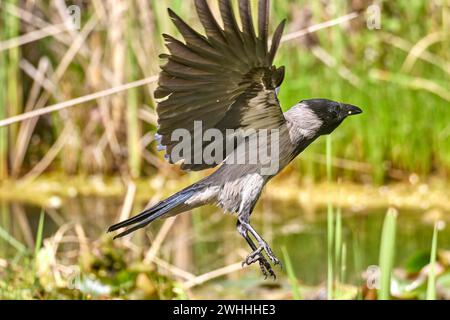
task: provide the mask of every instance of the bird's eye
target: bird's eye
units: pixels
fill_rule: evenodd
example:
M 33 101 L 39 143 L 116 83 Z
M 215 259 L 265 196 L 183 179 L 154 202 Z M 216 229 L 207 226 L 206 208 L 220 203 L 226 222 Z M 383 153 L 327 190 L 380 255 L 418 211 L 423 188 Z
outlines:
M 339 107 L 338 105 L 334 105 L 331 109 L 330 107 L 331 111 L 330 109 L 330 114 L 331 114 L 333 118 L 337 118 L 339 115 Z

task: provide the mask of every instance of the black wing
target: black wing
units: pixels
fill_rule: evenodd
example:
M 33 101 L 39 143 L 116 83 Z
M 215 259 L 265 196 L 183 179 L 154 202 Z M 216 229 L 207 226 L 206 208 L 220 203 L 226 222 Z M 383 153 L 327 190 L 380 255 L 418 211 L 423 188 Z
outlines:
M 160 56 L 168 61 L 162 68 L 155 97 L 160 100 L 157 107 L 159 126 L 158 132 L 160 144 L 166 151 L 166 157 L 173 163 L 171 152 L 178 141 L 172 141 L 171 136 L 175 129 L 187 129 L 191 134 L 193 140 L 194 121 L 201 121 L 203 131 L 212 128 L 220 130 L 226 139 L 226 129 L 272 129 L 280 127 L 285 121 L 275 91 L 281 84 L 284 78 L 284 67 L 276 68 L 273 64 L 274 57 L 280 43 L 285 21 L 278 26 L 274 34 L 270 49 L 268 45 L 269 0 L 259 0 L 258 35 L 254 27 L 249 0 L 239 0 L 239 11 L 242 29 L 239 28 L 230 0 L 219 0 L 220 13 L 223 21 L 223 28 L 218 24 L 205 0 L 195 0 L 195 6 L 200 20 L 205 30 L 206 36 L 201 35 L 185 23 L 182 19 L 169 9 L 169 15 L 185 40 L 181 42 L 167 34 L 163 34 L 169 53 Z M 187 170 L 200 170 L 214 166 L 218 164 L 194 163 L 195 153 L 201 152 L 207 143 L 200 149 L 192 148 L 191 154 L 185 156 L 181 169 Z

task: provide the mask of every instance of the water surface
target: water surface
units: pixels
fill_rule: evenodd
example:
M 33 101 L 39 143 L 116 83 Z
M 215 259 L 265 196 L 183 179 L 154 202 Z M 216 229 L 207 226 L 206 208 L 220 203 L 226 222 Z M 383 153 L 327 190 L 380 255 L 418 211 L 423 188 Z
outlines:
M 326 209 L 305 210 L 292 203 L 283 203 L 263 199 L 257 207 L 251 219 L 256 230 L 271 244 L 274 251 L 282 261 L 281 248 L 286 247 L 298 278 L 303 283 L 309 285 L 320 285 L 326 280 L 327 258 L 327 230 Z M 235 230 L 235 217 L 221 213 L 217 208 L 207 207 L 180 216 L 162 246 L 158 255 L 174 264 L 195 274 L 201 274 L 240 260 L 249 251 L 245 242 Z M 367 267 L 378 263 L 379 247 L 382 223 L 386 212 L 386 207 L 374 210 L 354 212 L 343 208 L 343 242 L 346 248 L 345 278 L 347 282 L 356 284 L 361 278 L 361 274 Z M 65 223 L 80 223 L 88 237 L 93 240 L 104 237 L 108 226 L 117 222 L 122 203 L 122 199 L 90 197 L 77 197 L 64 202 L 59 209 L 46 209 L 44 238 L 50 237 Z M 395 266 L 402 266 L 410 257 L 418 252 L 430 250 L 433 224 L 425 222 L 423 210 L 400 211 L 398 219 Z M 26 245 L 30 237 L 35 238 L 41 208 L 21 203 L 3 203 L 0 220 L 2 227 L 16 239 Z M 139 246 L 150 247 L 152 239 L 157 235 L 163 221 L 157 221 L 143 231 L 138 231 L 133 238 Z M 15 249 L 0 239 L 0 256 L 8 258 L 14 254 Z M 450 235 L 448 231 L 443 231 L 440 236 L 439 248 L 450 248 Z M 245 272 L 246 276 L 258 278 L 259 268 L 255 267 Z M 137 203 L 134 207 L 134 214 L 144 207 L 145 203 Z

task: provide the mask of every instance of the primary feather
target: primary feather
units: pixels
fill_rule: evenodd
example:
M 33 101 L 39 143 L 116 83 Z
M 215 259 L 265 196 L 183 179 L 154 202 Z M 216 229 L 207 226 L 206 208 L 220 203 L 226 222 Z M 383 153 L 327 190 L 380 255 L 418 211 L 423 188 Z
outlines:
M 276 29 L 270 50 L 268 48 L 269 0 L 260 0 L 258 16 L 258 35 L 254 27 L 249 0 L 239 0 L 239 14 L 242 26 L 242 31 L 239 27 L 229 0 L 219 0 L 219 6 L 224 28 L 217 22 L 205 0 L 195 0 L 197 13 L 206 35 L 201 34 L 190 27 L 175 13 L 169 9 L 169 15 L 183 37 L 184 43 L 168 35 L 164 36 L 169 54 L 161 56 L 168 61 L 162 68 L 155 97 L 160 100 L 157 107 L 159 122 L 158 133 L 161 137 L 160 143 L 165 148 L 169 161 L 173 163 L 170 156 L 173 148 L 178 142 L 171 139 L 172 133 L 178 129 L 188 129 L 193 140 L 194 121 L 201 121 L 203 131 L 213 128 L 219 129 L 226 141 L 226 129 L 269 129 L 278 128 L 285 121 L 275 91 L 284 79 L 284 68 L 273 67 L 273 60 L 279 45 L 284 25 L 284 20 Z M 187 155 L 181 167 L 186 170 L 200 170 L 218 165 L 195 162 L 191 159 L 202 159 L 194 155 L 207 146 L 206 142 L 199 150 L 192 148 L 191 154 Z M 226 152 L 231 150 L 224 150 L 223 159 L 227 156 Z

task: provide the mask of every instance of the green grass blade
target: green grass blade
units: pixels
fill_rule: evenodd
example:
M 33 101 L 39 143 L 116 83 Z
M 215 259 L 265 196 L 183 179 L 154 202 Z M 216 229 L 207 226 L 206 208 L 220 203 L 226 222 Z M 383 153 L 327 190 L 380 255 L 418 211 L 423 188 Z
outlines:
M 332 300 L 334 296 L 333 288 L 334 282 L 334 273 L 333 266 L 334 262 L 333 257 L 334 230 L 334 214 L 333 207 L 331 202 L 329 202 L 327 208 L 327 299 Z M 332 181 L 332 140 L 329 134 L 326 141 L 326 148 L 327 170 L 327 178 L 329 185 Z
M 326 138 L 326 166 L 327 176 L 327 180 L 330 184 L 332 181 L 332 139 L 331 135 L 328 135 Z
M 335 224 L 334 245 L 335 249 L 334 256 L 336 274 L 335 277 L 336 277 L 335 281 L 337 282 L 339 281 L 338 277 L 339 273 L 337 271 L 341 263 L 342 245 L 342 217 L 341 208 L 336 209 Z
M 25 253 L 27 249 L 26 246 L 17 240 L 10 234 L 4 229 L 0 226 L 0 238 L 1 238 L 13 247 L 20 253 Z
M 289 282 L 291 286 L 293 298 L 295 300 L 299 300 L 301 299 L 300 288 L 298 284 L 298 281 L 295 274 L 293 266 L 287 251 L 285 247 L 282 247 L 282 252 L 286 267 L 286 271 L 288 276 Z
M 42 244 L 43 237 L 44 221 L 45 215 L 43 209 L 40 214 L 39 222 L 38 227 L 36 238 L 34 251 L 34 255 L 35 257 L 37 256 Z
M 436 222 L 434 228 L 432 240 L 432 245 L 430 259 L 428 278 L 427 285 L 426 299 L 429 300 L 436 300 L 436 264 L 437 250 L 438 238 L 438 234 L 440 227 L 440 222 Z
M 341 265 L 341 270 L 340 279 L 341 283 L 345 283 L 345 280 L 347 268 L 346 259 L 347 261 L 347 248 L 346 243 L 343 243 L 342 245 L 340 261 Z
M 327 213 L 327 299 L 332 300 L 334 296 L 333 288 L 334 280 L 334 272 L 333 268 L 334 262 L 333 252 L 334 234 L 334 214 L 333 207 L 331 203 L 329 203 Z
M 0 180 L 7 178 L 8 174 L 8 129 L 5 127 L 1 127 L 0 130 Z M 3 119 L 7 117 L 7 91 L 5 85 L 0 85 L 0 119 Z M 7 83 L 7 56 L 5 52 L 0 52 L 0 83 L 4 84 Z M 3 14 L 0 17 L 0 40 L 7 39 L 8 33 L 5 27 L 6 11 L 7 10 L 3 10 Z
M 358 234 L 355 234 L 352 243 L 353 263 L 354 269 L 357 273 L 361 273 L 363 269 L 362 255 L 362 250 L 360 245 L 359 240 Z M 363 294 L 361 289 L 358 289 L 357 300 L 363 300 Z M 362 279 L 361 278 L 358 282 L 358 288 L 362 288 L 364 284 Z
M 6 82 L 7 88 L 8 103 L 7 106 L 9 112 L 9 116 L 20 114 L 21 110 L 21 97 L 19 88 L 20 86 L 19 72 L 20 48 L 16 47 L 8 50 L 7 76 L 8 81 Z M 8 39 L 18 37 L 20 33 L 20 19 L 12 14 L 8 14 L 5 18 L 5 30 Z M 18 128 L 18 124 L 14 124 L 10 126 L 10 141 L 16 141 Z M 17 0 L 8 0 L 7 3 L 14 6 L 18 6 L 19 4 Z
M 380 273 L 380 287 L 378 291 L 378 295 L 379 299 L 384 300 L 390 300 L 391 276 L 394 262 L 395 252 L 396 223 L 398 213 L 396 209 L 390 208 L 388 211 L 384 220 L 381 238 L 380 253 L 379 259 Z
M 141 159 L 140 136 L 141 138 L 139 119 L 138 115 L 139 111 L 140 97 L 139 90 L 136 88 L 127 91 L 127 107 L 126 112 L 127 134 L 128 164 L 130 174 L 132 178 L 137 178 L 140 176 L 141 166 Z M 131 41 L 135 37 L 136 29 L 134 18 L 136 12 L 129 10 L 130 15 L 127 20 L 128 22 L 128 41 L 126 54 L 128 78 L 128 81 L 134 81 L 139 78 L 137 58 L 136 58 Z

